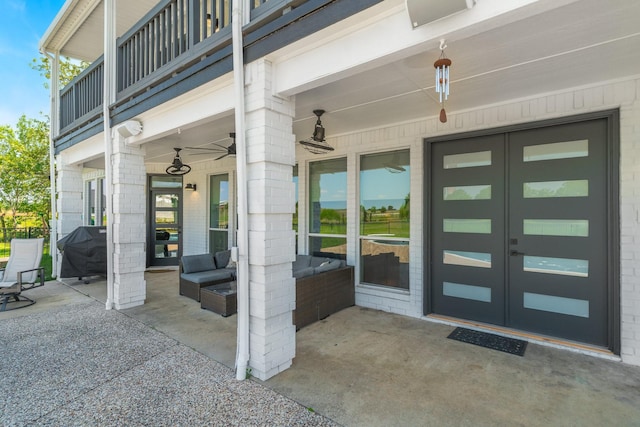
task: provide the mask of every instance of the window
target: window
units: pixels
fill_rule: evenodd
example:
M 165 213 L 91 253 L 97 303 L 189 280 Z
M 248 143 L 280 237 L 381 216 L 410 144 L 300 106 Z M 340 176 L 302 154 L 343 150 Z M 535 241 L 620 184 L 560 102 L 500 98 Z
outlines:
M 410 183 L 409 150 L 402 150 L 392 152 L 362 155 L 360 161 L 360 260 L 361 282 L 404 289 L 409 289 Z
M 309 163 L 309 254 L 317 256 L 327 256 L 342 259 L 346 259 L 346 214 L 347 162 L 346 158 L 342 158 Z
M 298 230 L 298 182 L 299 184 L 298 175 L 298 165 L 293 166 L 293 178 L 294 190 L 295 204 L 295 208 L 292 220 L 292 226 L 297 236 Z
M 96 195 L 96 191 L 97 183 L 95 179 L 90 181 L 86 182 L 86 190 L 87 218 L 87 225 L 96 225 L 96 202 L 97 204 Z
M 292 227 L 295 233 L 296 238 L 295 241 L 295 250 L 298 254 L 298 225 L 299 221 L 298 198 L 299 183 L 298 176 L 298 165 L 293 166 L 293 178 L 294 188 L 295 206 L 292 221 Z
M 228 249 L 229 205 L 228 207 L 229 197 L 229 181 L 228 174 L 210 176 L 210 212 L 209 235 L 209 251 L 213 254 L 219 251 Z
M 85 193 L 86 225 L 94 225 L 98 226 L 102 225 L 106 225 L 106 183 L 103 177 L 91 180 L 85 182 Z

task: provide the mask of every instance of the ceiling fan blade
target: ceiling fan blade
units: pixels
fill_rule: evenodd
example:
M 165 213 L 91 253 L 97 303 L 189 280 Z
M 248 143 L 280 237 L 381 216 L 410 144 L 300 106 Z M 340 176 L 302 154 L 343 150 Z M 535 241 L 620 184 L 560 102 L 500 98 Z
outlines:
M 224 152 L 228 149 L 226 148 L 228 147 L 220 146 L 220 148 L 214 148 L 194 147 L 185 147 L 185 149 L 190 150 L 201 150 L 209 152 Z

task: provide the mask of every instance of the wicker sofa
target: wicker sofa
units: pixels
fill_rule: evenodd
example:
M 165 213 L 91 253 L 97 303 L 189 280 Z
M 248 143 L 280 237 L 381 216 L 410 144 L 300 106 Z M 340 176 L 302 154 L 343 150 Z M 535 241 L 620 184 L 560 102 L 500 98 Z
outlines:
M 304 255 L 297 255 L 296 260 L 293 264 L 293 275 L 296 280 L 296 308 L 293 312 L 293 323 L 298 330 L 345 308 L 355 305 L 354 267 L 346 265 L 345 261 L 323 257 Z
M 296 308 L 293 312 L 293 323 L 298 330 L 345 308 L 355 305 L 354 272 L 354 267 L 346 265 L 344 261 L 324 257 L 305 255 L 297 255 L 295 261 L 292 265 L 293 276 L 296 280 Z M 179 294 L 200 301 L 200 292 L 202 288 L 235 280 L 236 276 L 235 267 L 229 265 L 229 259 L 230 251 L 221 251 L 214 255 L 206 254 L 183 256 L 180 261 Z
M 217 284 L 235 280 L 236 276 L 236 271 L 235 267 L 229 265 L 230 257 L 230 250 L 217 252 L 215 255 L 208 254 L 188 255 L 181 258 L 179 264 L 179 293 L 200 302 L 200 292 L 201 288 Z

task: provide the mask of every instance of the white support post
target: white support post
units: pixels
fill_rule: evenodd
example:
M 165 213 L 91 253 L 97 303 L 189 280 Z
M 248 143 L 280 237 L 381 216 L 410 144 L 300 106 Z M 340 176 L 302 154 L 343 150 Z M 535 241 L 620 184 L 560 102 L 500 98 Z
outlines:
M 247 82 L 245 83 L 247 166 L 248 220 L 250 287 L 250 365 L 253 375 L 263 380 L 267 379 L 290 367 L 295 353 L 295 327 L 292 322 L 292 312 L 295 307 L 295 280 L 292 276 L 291 264 L 295 258 L 295 233 L 292 228 L 292 217 L 295 207 L 294 185 L 292 179 L 293 167 L 295 163 L 295 136 L 292 131 L 295 106 L 293 99 L 280 98 L 272 94 L 272 64 L 264 58 L 246 65 Z

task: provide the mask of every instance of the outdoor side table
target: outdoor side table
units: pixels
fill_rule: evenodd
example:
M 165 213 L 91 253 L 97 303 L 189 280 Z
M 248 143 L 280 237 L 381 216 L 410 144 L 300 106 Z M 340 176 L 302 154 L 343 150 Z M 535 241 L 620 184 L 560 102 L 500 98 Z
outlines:
M 201 304 L 201 309 L 207 309 L 226 317 L 236 313 L 237 311 L 237 285 L 235 281 L 205 287 L 200 290 Z

